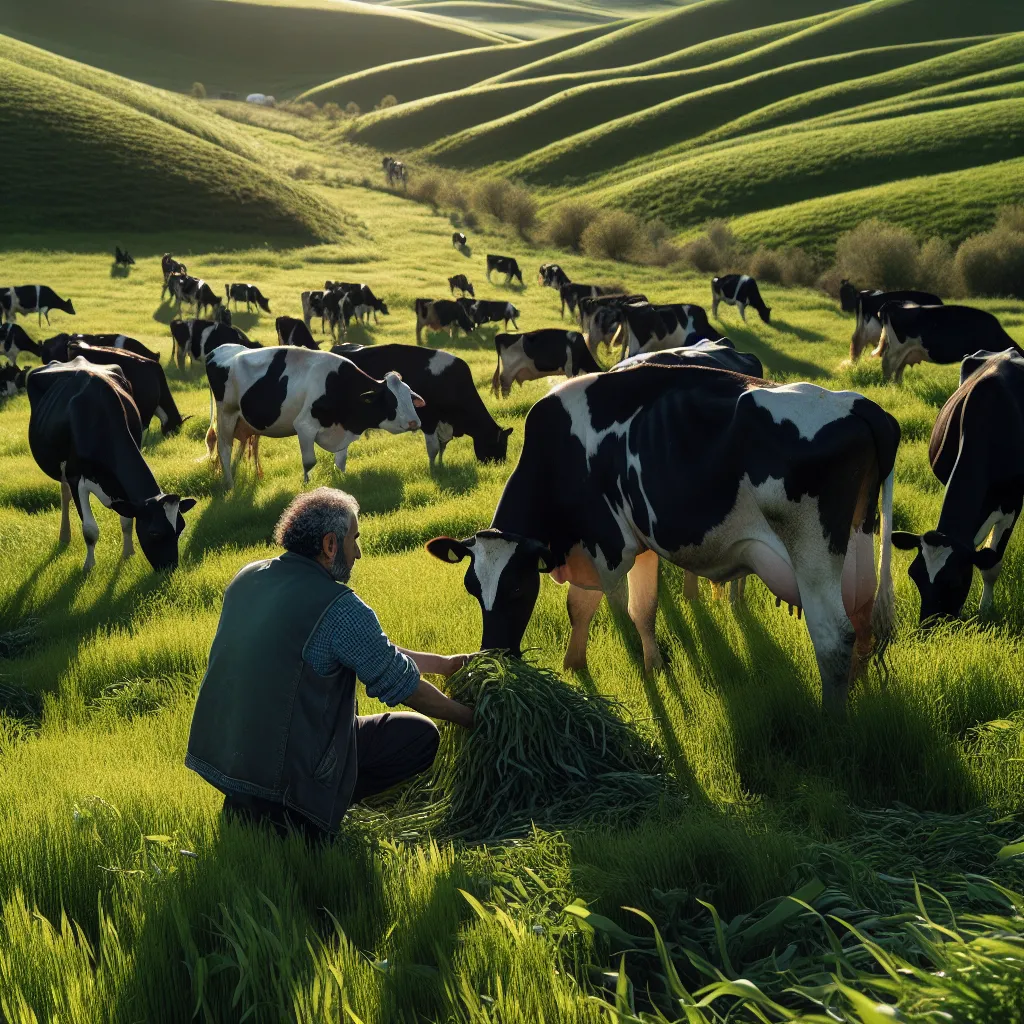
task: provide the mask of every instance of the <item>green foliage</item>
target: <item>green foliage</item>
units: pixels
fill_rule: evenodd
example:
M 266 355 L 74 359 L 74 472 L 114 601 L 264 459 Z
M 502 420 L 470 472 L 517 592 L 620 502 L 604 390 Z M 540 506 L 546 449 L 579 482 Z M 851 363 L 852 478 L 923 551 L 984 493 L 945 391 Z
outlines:
M 548 239 L 552 245 L 575 252 L 581 252 L 584 232 L 598 214 L 598 209 L 584 199 L 570 199 L 562 202 L 548 212 L 546 218 L 546 229 Z
M 642 225 L 638 218 L 624 211 L 610 210 L 602 212 L 590 222 L 583 232 L 580 241 L 583 251 L 593 258 L 621 261 L 636 258 L 641 254 L 642 238 Z
M 190 93 L 193 98 L 200 100 L 206 99 L 206 88 L 202 82 L 197 81 L 192 84 Z
M 1012 225 L 1018 222 L 1019 215 L 1002 217 L 1005 226 L 998 226 L 992 231 L 973 236 L 965 241 L 957 251 L 956 269 L 966 288 L 972 295 L 1024 297 L 1024 231 L 1012 229 Z

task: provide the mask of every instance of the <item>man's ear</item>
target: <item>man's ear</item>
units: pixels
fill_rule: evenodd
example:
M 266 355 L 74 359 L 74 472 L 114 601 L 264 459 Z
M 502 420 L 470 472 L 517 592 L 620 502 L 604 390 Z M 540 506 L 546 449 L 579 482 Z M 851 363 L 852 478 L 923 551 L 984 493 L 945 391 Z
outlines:
M 469 544 L 465 542 L 449 537 L 437 537 L 426 542 L 425 547 L 434 557 L 449 563 L 459 563 L 466 557 L 472 554 Z
M 987 547 L 975 551 L 973 559 L 974 564 L 980 571 L 985 571 L 995 567 L 1002 560 L 995 549 Z
M 921 542 L 921 536 L 912 533 L 901 531 L 894 531 L 891 538 L 893 546 L 902 550 L 914 550 L 920 548 Z

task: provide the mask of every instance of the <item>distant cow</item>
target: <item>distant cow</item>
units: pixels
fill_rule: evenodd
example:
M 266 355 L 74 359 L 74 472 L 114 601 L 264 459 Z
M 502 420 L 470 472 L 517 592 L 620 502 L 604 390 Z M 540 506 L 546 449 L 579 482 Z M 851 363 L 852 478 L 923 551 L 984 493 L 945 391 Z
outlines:
M 183 302 L 194 306 L 197 316 L 201 314 L 203 309 L 213 309 L 221 305 L 222 299 L 205 280 L 179 272 L 174 272 L 168 276 L 167 286 L 172 296 L 176 301 L 179 311 Z
M 324 332 L 324 311 L 323 304 L 326 290 L 310 290 L 301 293 L 300 299 L 304 322 L 307 328 L 311 328 L 311 319 L 318 315 L 321 319 L 321 332 Z
M 523 286 L 523 277 L 517 262 L 514 258 L 507 256 L 488 254 L 486 258 L 486 278 L 490 283 L 492 272 L 497 272 L 505 274 L 504 284 L 508 285 L 514 279 L 518 280 L 519 284 Z
M 369 315 L 373 315 L 375 324 L 378 323 L 378 314 L 384 316 L 391 315 L 386 302 L 376 297 L 368 284 L 363 283 L 357 284 L 344 284 L 340 287 L 346 292 L 352 304 L 356 318 L 362 321 L 368 321 Z
M 115 256 L 114 261 L 116 266 L 121 266 L 126 268 L 136 264 L 134 259 L 127 250 L 123 251 L 115 245 Z
M 397 372 L 408 386 L 426 403 L 418 410 L 431 467 L 442 463 L 445 447 L 452 438 L 467 435 L 473 439 L 475 456 L 479 461 L 505 461 L 511 428 L 502 428 L 489 414 L 475 386 L 470 368 L 463 360 L 448 352 L 409 345 L 390 344 L 365 347 L 349 345 L 337 347 L 332 351 L 349 359 L 372 377 L 381 379 L 389 372 Z
M 883 377 L 901 383 L 905 367 L 924 361 L 942 364 L 959 362 L 969 354 L 979 349 L 994 352 L 1010 349 L 1022 352 L 992 313 L 971 307 L 951 305 L 917 306 L 894 302 L 884 304 L 878 312 L 882 327 L 881 341 L 872 355 L 881 356 Z
M 753 306 L 764 323 L 769 323 L 771 310 L 764 302 L 760 294 L 756 280 L 752 276 L 732 274 L 713 278 L 711 283 L 712 293 L 712 316 L 717 318 L 719 302 L 724 302 L 728 305 L 738 307 L 742 319 L 745 323 L 745 311 L 748 306 Z
M 349 444 L 369 428 L 398 433 L 420 428 L 418 409 L 424 402 L 394 373 L 388 373 L 383 380 L 375 380 L 346 359 L 331 353 L 288 347 L 250 351 L 226 345 L 210 354 L 205 367 L 216 409 L 216 426 L 211 422 L 206 441 L 211 459 L 216 449 L 228 488 L 233 484 L 230 460 L 233 440 L 245 442 L 252 437 L 298 437 L 305 482 L 316 464 L 315 445 L 335 454 L 335 464 L 343 470 Z
M 179 370 L 184 370 L 187 355 L 193 363 L 204 362 L 211 352 L 222 345 L 234 344 L 253 349 L 262 347 L 258 343 L 250 341 L 240 329 L 215 321 L 193 318 L 186 320 L 173 320 L 169 325 L 173 343 L 175 359 Z
M 279 345 L 287 345 L 315 350 L 319 350 L 319 346 L 302 320 L 285 316 L 279 316 L 275 323 Z
M 947 487 L 937 528 L 920 535 L 896 531 L 892 537 L 895 547 L 918 552 L 908 570 L 921 595 L 920 621 L 959 615 L 967 598 L 976 566 L 980 570 L 984 584 L 980 607 L 982 614 L 992 609 L 994 590 L 1008 543 L 1024 503 L 1024 358 L 1019 351 L 1007 350 L 996 353 L 979 351 L 963 360 L 960 386 L 942 408 L 931 434 L 929 457 L 934 474 Z
M 685 304 L 674 306 L 654 306 L 650 304 L 627 304 L 619 310 L 620 317 L 619 338 L 623 358 L 641 353 L 686 346 L 706 338 L 701 318 L 705 311 L 700 307 L 694 307 L 695 313 Z
M 452 246 L 457 249 L 464 249 L 467 245 L 467 236 L 462 232 L 457 231 L 452 234 Z
M 225 285 L 227 303 L 234 301 L 236 305 L 240 302 L 245 302 L 247 311 L 251 311 L 253 304 L 268 314 L 271 312 L 268 301 L 257 286 L 246 283 L 230 283 Z
M 600 372 L 600 368 L 587 348 L 583 335 L 576 331 L 557 329 L 543 329 L 517 334 L 495 334 L 497 366 L 492 379 L 492 393 L 508 397 L 513 383 L 556 375 L 574 377 L 583 374 Z
M 467 336 L 472 334 L 476 327 L 467 309 L 458 300 L 433 300 L 420 298 L 415 300 L 416 326 L 416 336 L 417 344 L 421 343 L 421 336 L 423 328 L 434 331 L 447 330 L 452 338 L 457 328 L 461 328 Z
M 32 456 L 45 474 L 61 483 L 62 511 L 59 544 L 70 543 L 69 505 L 73 500 L 80 516 L 87 550 L 84 572 L 93 568 L 99 529 L 89 504 L 91 494 L 120 515 L 125 559 L 135 553 L 131 535 L 133 519 L 141 549 L 154 569 L 174 569 L 178 563 L 178 538 L 185 526 L 183 515 L 196 504 L 193 498 L 163 493 L 140 451 L 143 427 L 124 375 L 118 367 L 93 365 L 80 357 L 68 363 L 56 363 L 36 370 L 28 377 L 28 392 L 31 409 L 28 436 Z
M 40 358 L 44 363 L 57 362 L 66 362 L 69 358 L 68 351 L 70 344 L 81 343 L 96 347 L 103 347 L 124 350 L 159 364 L 160 355 L 133 338 L 119 334 L 106 333 L 102 334 L 72 334 L 62 333 L 40 343 Z
M 407 181 L 407 170 L 403 162 L 389 156 L 385 156 L 382 161 L 382 165 L 389 186 L 399 181 L 404 185 Z
M 900 291 L 886 292 L 863 290 L 857 294 L 854 305 L 856 320 L 855 328 L 851 338 L 850 361 L 857 361 L 865 348 L 874 348 L 880 342 L 882 327 L 878 314 L 882 306 L 890 302 L 927 306 L 942 305 L 942 299 L 930 293 L 918 291 Z
M 459 289 L 462 295 L 467 295 L 475 297 L 475 292 L 473 286 L 469 281 L 465 274 L 458 274 L 447 279 L 450 287 L 450 292 L 453 296 L 455 290 Z
M 348 327 L 355 314 L 352 293 L 339 289 L 332 289 L 324 292 L 321 309 L 322 327 L 325 321 L 332 336 L 336 336 L 339 325 L 343 338 L 347 333 Z
M 510 322 L 515 330 L 519 330 L 516 321 L 520 314 L 517 308 L 510 302 L 498 300 L 478 300 L 471 305 L 470 313 L 475 324 L 479 326 L 490 323 L 502 322 L 506 331 Z
M 18 359 L 21 354 L 26 353 L 41 358 L 41 350 L 39 345 L 31 339 L 25 330 L 19 324 L 12 323 L 8 324 L 0 324 L 0 350 L 9 362 L 17 366 Z
M 163 287 L 161 293 L 161 301 L 170 287 L 169 280 L 172 274 L 187 274 L 187 266 L 183 263 L 174 259 L 169 253 L 164 253 L 161 259 L 161 267 L 163 279 Z
M 0 288 L 0 323 L 14 321 L 17 314 L 26 314 L 37 312 L 39 325 L 44 316 L 49 324 L 49 313 L 55 309 L 71 315 L 76 315 L 72 300 L 62 300 L 49 286 L 35 285 L 27 285 Z
M 541 264 L 538 273 L 538 283 L 543 286 L 559 290 L 564 286 L 570 283 L 569 278 L 560 265 L 552 263 Z
M 565 310 L 568 309 L 571 315 L 576 316 L 580 301 L 585 298 L 594 298 L 605 295 L 608 290 L 603 286 L 571 282 L 563 285 L 559 288 L 560 304 L 560 315 L 564 316 Z
M 19 369 L 15 364 L 11 363 L 0 368 L 0 398 L 12 398 L 26 387 L 27 369 Z

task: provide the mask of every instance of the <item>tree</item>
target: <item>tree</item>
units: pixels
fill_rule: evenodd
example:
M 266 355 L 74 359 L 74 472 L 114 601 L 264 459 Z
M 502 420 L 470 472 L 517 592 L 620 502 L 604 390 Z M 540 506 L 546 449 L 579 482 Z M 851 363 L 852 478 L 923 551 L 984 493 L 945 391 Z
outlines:
M 203 83 L 197 81 L 192 84 L 191 90 L 191 94 L 193 97 L 201 100 L 206 99 L 207 95 L 206 89 Z
M 361 112 L 360 107 L 354 101 L 350 101 L 345 108 L 345 113 L 349 116 L 358 116 Z
M 388 94 L 382 98 L 379 104 L 379 109 L 386 109 L 395 106 L 398 102 L 396 97 L 392 94 Z
M 332 121 L 340 119 L 343 113 L 341 107 L 335 102 L 328 102 L 323 105 L 322 112 L 325 118 Z

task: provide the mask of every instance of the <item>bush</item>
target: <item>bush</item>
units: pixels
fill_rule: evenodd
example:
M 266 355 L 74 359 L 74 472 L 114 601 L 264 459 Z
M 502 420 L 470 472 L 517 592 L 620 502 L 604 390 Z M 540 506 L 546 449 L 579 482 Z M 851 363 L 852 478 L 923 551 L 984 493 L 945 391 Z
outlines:
M 888 291 L 914 288 L 918 280 L 919 249 L 917 241 L 908 229 L 876 219 L 870 219 L 840 236 L 837 245 L 837 264 L 843 276 L 853 281 L 861 288 L 878 288 Z
M 392 94 L 388 94 L 382 98 L 378 106 L 379 109 L 387 109 L 396 106 L 398 103 L 397 98 Z
M 779 285 L 783 283 L 785 268 L 782 252 L 761 246 L 750 259 L 748 266 L 748 272 L 760 282 L 764 282 Z
M 479 225 L 479 220 L 475 212 L 472 209 L 465 211 L 462 220 L 465 227 L 471 230 L 475 230 Z
M 789 287 L 809 287 L 813 286 L 818 277 L 819 267 L 813 258 L 804 250 L 798 247 L 793 247 L 782 251 L 783 264 L 782 285 Z
M 197 81 L 192 84 L 191 90 L 191 94 L 194 98 L 202 100 L 207 99 L 207 94 L 206 89 L 203 83 Z
M 535 225 L 537 214 L 536 203 L 531 194 L 524 186 L 513 184 L 506 189 L 503 199 L 501 220 L 516 229 L 521 238 L 525 238 Z
M 359 116 L 361 114 L 361 110 L 358 104 L 351 100 L 345 107 L 345 114 L 351 117 Z
M 570 199 L 561 203 L 551 211 L 546 228 L 547 239 L 555 246 L 577 252 L 581 251 L 583 234 L 589 225 L 594 221 L 598 214 L 598 209 L 584 199 Z
M 950 296 L 962 291 L 958 286 L 954 252 L 951 245 L 942 238 L 932 237 L 925 242 L 920 251 L 918 262 L 918 286 L 922 289 L 941 296 Z
M 735 258 L 740 246 L 728 222 L 723 219 L 714 219 L 707 222 L 705 230 L 710 241 L 719 253 L 724 265 Z
M 683 262 L 684 257 L 683 249 L 666 239 L 656 243 L 650 253 L 648 261 L 652 266 L 667 267 Z
M 686 242 L 682 247 L 682 259 L 694 270 L 701 273 L 717 274 L 722 268 L 721 254 L 707 235 L 703 235 Z
M 1020 205 L 1014 205 L 998 208 L 995 226 L 996 230 L 1004 229 L 1013 232 L 1024 233 L 1024 206 Z
M 320 176 L 320 169 L 315 165 L 311 163 L 303 163 L 297 165 L 291 169 L 290 173 L 293 178 L 297 180 L 311 180 Z
M 503 219 L 505 195 L 511 183 L 504 179 L 486 179 L 478 184 L 474 197 L 474 206 L 478 211 L 492 216 L 499 220 Z
M 415 177 L 411 186 L 408 190 L 408 194 L 418 201 L 436 207 L 443 183 L 440 174 L 429 172 Z
M 643 227 L 636 215 L 620 210 L 608 210 L 601 213 L 584 231 L 581 241 L 584 252 L 593 257 L 624 261 L 636 255 L 641 246 L 643 238 Z
M 1024 299 L 1024 231 L 1015 231 L 1003 226 L 986 233 L 973 236 L 962 243 L 956 254 L 955 263 L 956 273 L 971 295 L 1002 297 L 1014 296 Z
M 325 103 L 322 109 L 323 115 L 329 120 L 334 121 L 338 120 L 343 116 L 343 112 L 339 104 L 332 101 Z
M 470 198 L 465 191 L 461 180 L 450 175 L 442 182 L 439 202 L 444 206 L 459 211 L 464 214 L 470 209 Z

